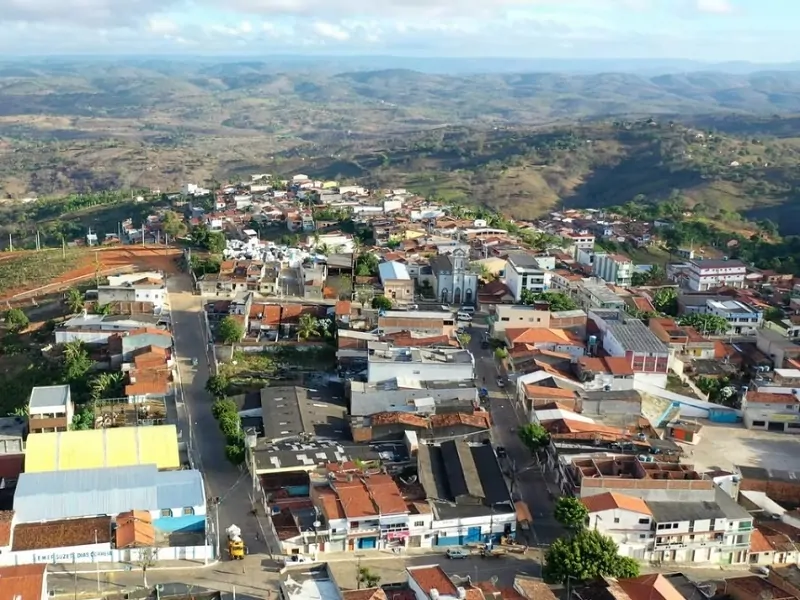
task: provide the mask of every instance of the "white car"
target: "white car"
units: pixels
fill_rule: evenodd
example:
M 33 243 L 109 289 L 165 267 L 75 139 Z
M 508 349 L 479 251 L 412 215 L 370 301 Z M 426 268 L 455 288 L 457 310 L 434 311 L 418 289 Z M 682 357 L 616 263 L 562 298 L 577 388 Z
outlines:
M 284 565 L 287 566 L 310 563 L 314 562 L 312 558 L 298 554 L 288 556 L 284 560 Z
M 457 320 L 463 322 L 470 322 L 472 321 L 472 317 L 470 314 L 463 312 L 458 312 L 457 315 Z

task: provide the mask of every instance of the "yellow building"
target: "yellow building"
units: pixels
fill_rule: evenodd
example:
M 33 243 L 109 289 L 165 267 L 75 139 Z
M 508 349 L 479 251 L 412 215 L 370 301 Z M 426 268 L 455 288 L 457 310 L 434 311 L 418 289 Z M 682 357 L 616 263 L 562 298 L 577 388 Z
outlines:
M 181 468 L 178 446 L 177 431 L 175 425 L 128 427 L 30 434 L 26 446 L 25 469 L 28 473 L 154 464 L 160 469 L 177 469 Z

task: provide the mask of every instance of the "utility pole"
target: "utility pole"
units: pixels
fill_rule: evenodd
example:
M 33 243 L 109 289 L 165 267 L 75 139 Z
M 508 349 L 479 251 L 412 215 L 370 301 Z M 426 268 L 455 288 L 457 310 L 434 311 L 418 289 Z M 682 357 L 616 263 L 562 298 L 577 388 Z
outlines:
M 12 236 L 9 232 L 9 251 L 12 252 L 13 252 L 13 243 Z
M 62 257 L 65 261 L 66 259 L 66 245 L 64 235 L 63 237 L 63 233 L 61 237 L 62 239 Z

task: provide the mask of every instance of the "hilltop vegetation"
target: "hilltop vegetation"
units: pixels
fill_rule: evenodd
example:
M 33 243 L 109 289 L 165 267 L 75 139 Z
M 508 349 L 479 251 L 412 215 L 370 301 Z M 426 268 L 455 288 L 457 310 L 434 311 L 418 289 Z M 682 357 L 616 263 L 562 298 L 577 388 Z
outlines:
M 800 88 L 800 72 L 769 72 L 740 75 L 705 72 L 651 77 L 629 74 L 568 75 L 553 73 L 501 73 L 478 75 L 435 75 L 400 69 L 364 72 L 317 70 L 311 64 L 288 72 L 285 65 L 258 62 L 132 61 L 0 62 L 0 197 L 19 198 L 31 193 L 46 196 L 138 189 L 173 191 L 186 182 L 210 185 L 260 172 L 287 174 L 298 171 L 375 185 L 402 186 L 446 200 L 465 199 L 506 211 L 516 217 L 532 217 L 556 206 L 622 204 L 638 196 L 652 202 L 678 195 L 711 218 L 723 211 L 779 221 L 782 226 L 794 226 L 797 186 L 795 174 L 800 142 Z M 70 238 L 91 223 L 90 209 L 72 214 L 75 231 L 52 230 L 52 238 L 66 232 Z M 3 223 L 18 223 L 12 214 Z

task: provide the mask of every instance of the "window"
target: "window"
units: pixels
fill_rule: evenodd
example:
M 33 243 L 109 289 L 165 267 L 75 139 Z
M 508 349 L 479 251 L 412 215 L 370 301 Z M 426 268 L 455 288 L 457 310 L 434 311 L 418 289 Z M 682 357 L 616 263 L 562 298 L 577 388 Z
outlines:
M 639 539 L 644 539 L 648 536 L 645 534 L 640 534 L 639 537 Z
M 423 521 L 415 521 L 413 524 L 414 527 L 423 527 L 425 524 L 425 522 Z
M 172 510 L 170 509 L 162 509 L 161 512 L 161 516 L 164 517 L 172 517 Z
M 649 518 L 642 518 L 638 520 L 639 525 L 640 524 L 649 524 Z
M 620 519 L 617 517 L 614 518 L 614 523 L 616 524 L 620 522 Z
M 192 507 L 184 507 L 182 510 L 182 514 L 185 516 L 192 515 L 194 515 L 194 508 Z
M 755 427 L 763 427 L 766 425 L 765 421 L 761 420 L 755 420 L 752 422 L 752 426 Z
M 502 316 L 501 321 L 506 322 L 508 322 L 510 320 L 509 317 L 503 317 Z

